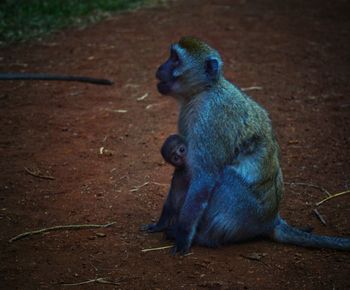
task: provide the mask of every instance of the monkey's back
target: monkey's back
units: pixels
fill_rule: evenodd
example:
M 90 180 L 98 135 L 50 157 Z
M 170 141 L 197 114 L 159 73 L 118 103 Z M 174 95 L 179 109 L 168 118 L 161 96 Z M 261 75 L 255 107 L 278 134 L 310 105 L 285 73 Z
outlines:
M 253 188 L 253 192 L 260 202 L 262 211 L 266 211 L 266 218 L 274 216 L 277 212 L 283 189 L 282 173 L 279 162 L 279 148 L 273 132 L 270 119 L 266 110 L 234 85 L 226 80 L 222 80 L 218 85 L 196 96 L 189 102 L 183 104 L 180 113 L 179 131 L 188 141 L 189 152 L 188 161 L 193 169 L 198 164 L 191 164 L 192 160 L 202 160 L 200 166 L 206 167 L 208 172 L 220 172 L 226 166 L 234 163 L 236 173 L 248 184 Z M 242 155 L 235 156 L 233 151 L 256 137 L 258 141 L 250 154 L 246 156 Z

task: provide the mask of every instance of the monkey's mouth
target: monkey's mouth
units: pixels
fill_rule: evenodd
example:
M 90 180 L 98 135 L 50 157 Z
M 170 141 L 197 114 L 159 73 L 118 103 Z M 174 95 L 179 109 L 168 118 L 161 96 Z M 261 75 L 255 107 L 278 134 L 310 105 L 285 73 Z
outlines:
M 166 81 L 159 81 L 157 85 L 157 88 L 159 92 L 160 93 L 164 95 L 168 94 L 171 90 L 171 83 L 170 83 Z

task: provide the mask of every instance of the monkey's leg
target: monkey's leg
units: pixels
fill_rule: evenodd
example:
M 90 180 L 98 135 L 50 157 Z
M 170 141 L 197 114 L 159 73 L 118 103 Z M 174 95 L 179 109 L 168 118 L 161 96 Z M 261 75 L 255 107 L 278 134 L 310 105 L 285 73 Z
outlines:
M 224 244 L 237 242 L 246 240 L 263 235 L 273 229 L 273 217 L 269 220 L 264 219 L 264 209 L 258 201 L 256 197 L 251 191 L 251 187 L 244 182 L 242 178 L 236 174 L 234 168 L 228 167 L 224 169 L 222 180 L 218 182 L 217 186 L 213 192 L 206 210 L 198 226 L 197 232 L 194 241 L 197 244 L 209 247 L 216 247 Z

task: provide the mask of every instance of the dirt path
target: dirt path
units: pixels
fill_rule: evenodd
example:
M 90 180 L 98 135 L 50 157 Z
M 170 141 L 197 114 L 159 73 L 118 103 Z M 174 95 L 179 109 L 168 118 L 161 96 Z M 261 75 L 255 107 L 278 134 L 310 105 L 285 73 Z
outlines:
M 92 27 L 78 31 L 65 31 L 45 41 L 0 49 L 0 71 L 46 71 L 81 74 L 112 78 L 117 83 L 112 87 L 100 87 L 86 84 L 55 82 L 1 82 L 0 99 L 0 249 L 0 289 L 21 289 L 60 288 L 59 284 L 80 282 L 101 277 L 118 280 L 122 289 L 350 289 L 350 253 L 327 250 L 312 250 L 277 244 L 262 240 L 215 249 L 193 247 L 193 254 L 185 258 L 171 257 L 167 250 L 143 253 L 141 249 L 165 245 L 161 235 L 149 235 L 138 231 L 140 225 L 158 217 L 171 178 L 171 168 L 162 161 L 159 149 L 165 137 L 176 131 L 177 107 L 172 99 L 160 96 L 156 91 L 154 73 L 157 67 L 166 57 L 168 45 L 183 35 L 195 35 L 206 40 L 223 54 L 227 77 L 242 87 L 261 86 L 262 90 L 250 94 L 269 111 L 281 147 L 283 169 L 286 182 L 302 182 L 320 185 L 335 193 L 350 187 L 350 82 L 350 40 L 349 4 L 344 1 L 266 1 L 245 1 L 193 0 L 172 2 L 168 7 L 160 7 L 119 15 Z M 324 227 L 312 212 L 313 204 L 325 196 L 321 191 L 310 187 L 286 185 L 281 213 L 290 223 L 300 226 L 309 225 L 322 234 L 350 236 L 350 195 L 334 199 L 318 209 L 328 223 Z M 115 226 L 105 229 L 53 232 L 8 244 L 8 239 L 24 231 L 62 224 L 105 223 L 116 220 Z M 26 173 L 24 167 L 39 169 L 53 176 L 54 180 L 39 179 Z M 111 289 L 113 285 L 87 284 L 73 289 Z M 244 258 L 255 253 L 264 254 L 261 262 Z M 100 147 L 113 151 L 111 155 L 99 155 Z

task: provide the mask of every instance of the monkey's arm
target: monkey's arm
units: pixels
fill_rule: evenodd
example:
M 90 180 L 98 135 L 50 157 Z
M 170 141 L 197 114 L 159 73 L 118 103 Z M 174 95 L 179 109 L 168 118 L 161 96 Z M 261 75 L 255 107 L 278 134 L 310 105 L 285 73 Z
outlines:
M 207 207 L 211 192 L 214 187 L 215 183 L 215 179 L 212 175 L 202 172 L 193 177 L 182 208 L 181 209 L 177 225 L 176 232 L 176 246 L 174 249 L 173 254 L 179 253 L 181 255 L 188 253 L 195 235 L 198 224 L 203 214 Z

